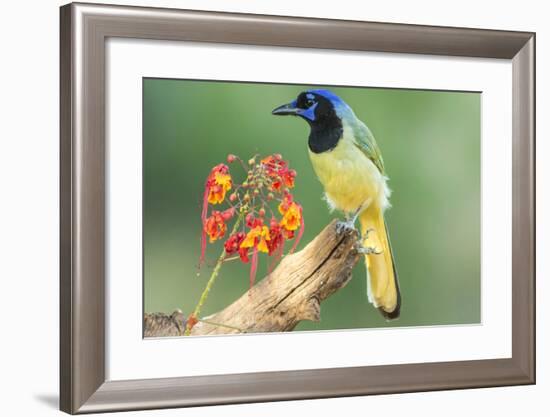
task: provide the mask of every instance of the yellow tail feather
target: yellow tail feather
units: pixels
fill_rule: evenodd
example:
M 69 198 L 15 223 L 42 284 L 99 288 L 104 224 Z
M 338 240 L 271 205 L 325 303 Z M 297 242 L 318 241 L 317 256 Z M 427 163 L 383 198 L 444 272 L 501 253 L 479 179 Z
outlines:
M 377 307 L 386 319 L 394 319 L 399 318 L 401 299 L 397 275 L 393 259 L 391 247 L 382 211 L 379 207 L 371 206 L 359 216 L 362 234 L 365 238 L 363 242 L 365 248 L 375 249 L 375 253 L 365 255 L 365 259 L 367 270 L 367 289 L 369 301 Z

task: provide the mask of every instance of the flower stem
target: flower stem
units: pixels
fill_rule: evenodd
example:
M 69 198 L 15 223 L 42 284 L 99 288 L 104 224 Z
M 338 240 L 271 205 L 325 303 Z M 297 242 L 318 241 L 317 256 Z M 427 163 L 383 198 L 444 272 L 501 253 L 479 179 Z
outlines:
M 222 265 L 226 257 L 226 252 L 224 247 L 218 259 L 210 277 L 192 314 L 191 315 L 198 319 L 201 310 L 210 292 L 215 281 L 219 274 Z M 242 212 L 237 218 L 233 227 L 233 229 L 230 235 L 236 232 L 243 218 Z M 186 326 L 186 329 L 184 335 L 189 336 L 191 332 L 190 326 Z

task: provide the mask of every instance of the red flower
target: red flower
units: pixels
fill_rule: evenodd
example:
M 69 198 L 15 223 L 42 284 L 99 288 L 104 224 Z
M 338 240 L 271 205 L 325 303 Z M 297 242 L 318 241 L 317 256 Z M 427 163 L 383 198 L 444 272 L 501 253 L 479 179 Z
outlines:
M 212 214 L 206 221 L 203 228 L 204 232 L 209 236 L 210 243 L 211 243 L 224 236 L 226 231 L 227 227 L 225 223 L 223 214 L 216 210 L 212 212 Z
M 279 154 L 273 154 L 261 160 L 262 166 L 264 167 L 266 174 L 272 179 L 271 188 L 276 191 L 280 191 L 283 185 L 289 188 L 294 188 L 294 180 L 296 176 L 296 171 L 288 168 L 286 161 L 282 160 L 282 156 Z
M 234 185 L 228 166 L 222 163 L 215 166 L 210 172 L 206 181 L 203 198 L 202 218 L 201 254 L 199 266 L 203 263 L 206 249 L 206 235 L 211 243 L 221 239 L 226 235 L 228 225 L 238 212 L 239 218 L 234 226 L 234 231 L 223 244 L 226 255 L 238 254 L 243 263 L 251 262 L 250 279 L 252 285 L 254 281 L 260 252 L 266 253 L 273 259 L 269 269 L 282 257 L 286 239 L 295 239 L 291 252 L 296 248 L 303 233 L 304 227 L 302 208 L 293 198 L 289 190 L 295 186 L 296 171 L 290 168 L 280 154 L 272 154 L 256 162 L 259 158 L 255 156 L 248 161 L 249 166 L 245 166 L 241 159 L 230 153 L 227 157 L 228 164 L 239 160 L 247 175 L 243 183 L 235 185 L 234 190 L 230 191 Z M 267 227 L 266 209 L 272 210 L 268 202 L 280 200 L 279 208 L 280 218 L 273 217 Z M 215 205 L 227 202 L 230 208 L 223 210 L 212 210 L 209 217 L 209 204 Z M 236 233 L 240 220 L 244 220 L 246 230 Z
M 246 226 L 252 229 L 256 227 L 261 226 L 263 225 L 263 221 L 261 218 L 257 218 L 251 213 L 249 213 L 245 218 L 245 222 Z
M 250 260 L 248 256 L 248 248 L 239 247 L 238 253 L 239 253 L 240 258 L 243 263 L 249 263 Z
M 270 238 L 267 242 L 268 250 L 268 255 L 270 256 L 274 254 L 277 250 L 282 248 L 284 244 L 285 237 L 283 234 L 283 230 L 274 218 L 271 221 L 269 230 Z
M 230 255 L 238 252 L 242 262 L 247 263 L 249 262 L 248 255 L 248 248 L 241 248 L 241 244 L 244 240 L 246 235 L 244 232 L 239 232 L 230 236 L 224 245 L 226 253 Z
M 294 186 L 294 182 L 296 175 L 296 171 L 292 169 L 290 169 L 281 174 L 281 176 L 287 188 L 293 188 Z
M 197 324 L 199 320 L 192 314 L 188 317 L 186 324 L 187 329 L 190 331 L 191 331 L 193 327 Z
M 282 159 L 282 155 L 278 154 L 274 154 L 266 157 L 261 160 L 261 164 L 265 166 L 264 167 L 269 176 L 270 174 L 276 173 L 282 168 L 286 167 L 286 162 Z
M 285 229 L 287 228 L 282 228 L 282 232 L 285 238 L 285 239 L 289 240 L 295 237 L 295 232 L 291 230 Z
M 227 221 L 231 219 L 234 215 L 236 211 L 234 207 L 230 207 L 232 208 L 227 209 L 221 213 L 223 220 Z

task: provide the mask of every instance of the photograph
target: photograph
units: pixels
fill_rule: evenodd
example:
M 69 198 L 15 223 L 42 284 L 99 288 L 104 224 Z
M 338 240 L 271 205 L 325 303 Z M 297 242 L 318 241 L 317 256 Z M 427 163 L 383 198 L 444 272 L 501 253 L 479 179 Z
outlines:
M 211 80 L 142 78 L 143 275 L 144 337 L 218 335 L 296 331 L 315 331 L 481 324 L 481 91 L 448 91 L 354 86 L 302 85 Z

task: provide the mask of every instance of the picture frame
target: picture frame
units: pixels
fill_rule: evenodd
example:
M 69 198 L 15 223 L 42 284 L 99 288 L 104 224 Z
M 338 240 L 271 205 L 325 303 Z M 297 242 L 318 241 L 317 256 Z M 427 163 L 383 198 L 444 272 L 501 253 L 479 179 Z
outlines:
M 531 384 L 535 384 L 535 33 L 289 17 L 72 3 L 60 8 L 60 409 L 71 414 L 98 412 L 287 400 Z M 221 43 L 470 57 L 498 58 L 512 61 L 513 75 L 512 248 L 512 358 L 250 373 L 117 381 L 106 379 L 105 302 L 106 229 L 105 198 L 106 177 L 105 118 L 105 42 L 110 37 Z

